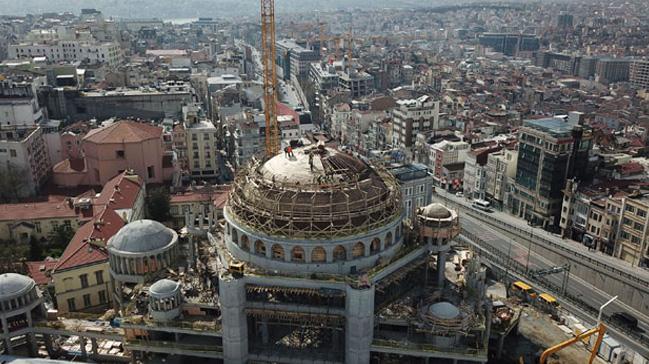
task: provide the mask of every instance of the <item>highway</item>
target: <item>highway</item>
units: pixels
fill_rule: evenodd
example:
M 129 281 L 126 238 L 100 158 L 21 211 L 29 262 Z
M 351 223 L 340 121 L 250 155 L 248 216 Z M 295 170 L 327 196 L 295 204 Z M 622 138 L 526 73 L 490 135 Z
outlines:
M 477 218 L 481 213 L 470 206 L 470 201 L 437 189 L 437 194 L 433 196 L 433 199 L 452 208 L 460 209 L 460 221 L 464 236 L 468 238 L 476 235 L 488 249 L 496 249 L 501 253 L 523 266 L 527 267 L 531 270 L 537 270 L 556 266 L 556 264 L 534 250 L 534 244 L 530 244 L 530 240 L 523 239 L 510 232 L 505 231 L 499 226 L 490 225 L 483 220 Z M 569 275 L 569 279 L 566 289 L 566 293 L 577 298 L 596 310 L 612 297 L 588 282 L 573 275 Z M 626 311 L 638 318 L 640 328 L 649 332 L 649 318 L 636 310 L 618 301 L 616 301 L 604 310 L 604 315 L 610 315 L 615 312 Z M 649 349 L 640 342 L 636 342 L 621 332 L 614 332 L 619 340 L 646 356 L 649 355 Z M 565 273 L 551 274 L 543 277 L 560 288 Z M 496 218 L 503 218 L 510 224 L 514 218 L 501 212 L 495 212 L 491 214 Z M 573 314 L 592 323 L 596 320 L 577 309 Z M 575 242 L 576 249 L 580 249 L 581 245 Z M 538 233 L 528 227 L 531 233 Z M 640 268 L 632 268 L 640 272 Z M 546 235 L 553 235 L 543 231 Z

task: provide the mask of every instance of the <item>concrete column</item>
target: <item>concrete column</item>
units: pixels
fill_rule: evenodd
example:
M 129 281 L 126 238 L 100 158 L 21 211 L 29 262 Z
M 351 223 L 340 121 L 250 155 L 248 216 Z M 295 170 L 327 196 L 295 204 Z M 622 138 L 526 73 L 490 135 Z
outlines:
M 262 343 L 264 344 L 268 344 L 269 340 L 269 335 L 268 320 L 264 318 L 263 320 L 262 318 L 261 329 Z
M 13 353 L 13 349 L 11 345 L 11 340 L 10 338 L 6 338 L 5 340 L 4 338 L 5 353 L 8 355 L 12 355 Z
M 229 277 L 224 279 L 220 276 L 219 288 L 222 317 L 224 362 L 231 364 L 243 364 L 247 362 L 248 350 L 248 343 L 247 320 L 244 309 L 246 302 L 246 298 L 245 283 L 244 279 L 236 279 Z
M 45 334 L 43 335 L 45 346 L 47 351 L 50 356 L 53 354 L 53 349 L 51 336 L 49 334 Z
M 80 345 L 81 355 L 84 359 L 85 358 L 87 357 L 86 344 L 86 338 L 81 336 L 79 336 Z
M 98 345 L 97 340 L 98 339 L 94 338 L 89 339 L 91 340 L 92 351 L 90 352 L 94 355 L 97 355 L 98 353 Z
M 349 364 L 358 363 L 370 363 L 370 349 L 373 339 L 374 317 L 374 306 L 375 286 L 363 289 L 358 289 L 348 286 L 346 290 L 346 313 L 347 319 L 345 323 L 345 363 Z
M 438 253 L 437 260 L 437 286 L 441 289 L 444 285 L 445 279 L 445 267 L 446 257 L 447 253 L 445 251 L 441 251 Z

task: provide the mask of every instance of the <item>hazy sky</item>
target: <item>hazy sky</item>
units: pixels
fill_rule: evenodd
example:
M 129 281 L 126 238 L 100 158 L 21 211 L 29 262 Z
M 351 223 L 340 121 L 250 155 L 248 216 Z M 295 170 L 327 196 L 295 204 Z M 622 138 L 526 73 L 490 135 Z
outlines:
M 0 0 L 0 14 L 22 15 L 29 13 L 56 12 L 70 11 L 78 15 L 81 8 L 96 8 L 108 16 L 127 17 L 157 17 L 167 19 L 206 16 L 216 17 L 238 15 L 255 15 L 259 10 L 259 0 Z M 318 9 L 327 10 L 331 9 L 357 7 L 405 7 L 433 5 L 446 2 L 451 0 L 289 0 L 276 0 L 276 12 L 299 11 L 308 11 Z M 456 3 L 465 1 L 452 1 Z

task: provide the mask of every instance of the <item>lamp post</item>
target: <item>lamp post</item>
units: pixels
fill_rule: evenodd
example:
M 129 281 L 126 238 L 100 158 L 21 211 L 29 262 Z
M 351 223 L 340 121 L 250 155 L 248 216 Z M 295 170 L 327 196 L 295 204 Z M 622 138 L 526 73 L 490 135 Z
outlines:
M 592 364 L 598 352 L 606 330 L 606 326 L 602 324 L 601 319 L 604 308 L 610 304 L 618 298 L 618 296 L 614 296 L 614 297 L 602 305 L 601 305 L 599 309 L 597 321 L 598 335 L 596 342 L 592 350 L 591 355 L 589 360 L 589 364 Z

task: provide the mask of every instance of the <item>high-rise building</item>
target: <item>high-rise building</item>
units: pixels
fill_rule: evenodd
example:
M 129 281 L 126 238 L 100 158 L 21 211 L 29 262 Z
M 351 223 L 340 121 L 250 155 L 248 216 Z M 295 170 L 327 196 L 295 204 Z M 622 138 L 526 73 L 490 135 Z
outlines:
M 562 118 L 547 118 L 549 119 L 527 120 L 519 131 L 519 149 L 516 174 L 513 192 L 511 210 L 513 214 L 524 218 L 532 224 L 545 227 L 559 226 L 559 222 L 565 179 L 574 177 L 578 180 L 587 178 L 589 155 L 592 145 L 592 135 L 591 130 L 581 125 L 567 121 Z
M 604 83 L 609 83 L 620 82 L 629 80 L 629 71 L 632 61 L 628 59 L 604 58 L 606 59 L 600 59 L 597 63 L 596 72 L 599 82 Z
M 649 89 L 649 60 L 635 60 L 630 64 L 629 80 L 633 86 L 638 88 L 645 89 Z
M 573 15 L 563 12 L 562 12 L 558 15 L 557 20 L 557 27 L 561 29 L 569 29 L 573 27 L 574 19 Z
M 397 107 L 393 109 L 393 145 L 408 148 L 412 147 L 417 133 L 432 130 L 436 130 L 440 129 L 440 121 L 439 116 L 440 102 L 434 100 L 431 96 L 425 95 L 416 99 L 398 100 Z
M 540 39 L 536 35 L 520 34 L 492 33 L 484 33 L 478 36 L 478 41 L 481 46 L 491 48 L 496 52 L 502 53 L 508 56 L 514 56 L 518 54 L 518 52 L 533 52 L 539 50 L 540 46 Z

